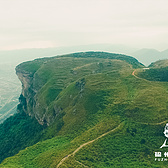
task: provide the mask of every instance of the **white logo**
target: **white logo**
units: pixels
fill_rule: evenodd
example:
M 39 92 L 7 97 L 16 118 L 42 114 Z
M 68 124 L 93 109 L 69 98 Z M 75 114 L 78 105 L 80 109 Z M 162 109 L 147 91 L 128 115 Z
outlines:
M 168 136 L 168 122 L 165 127 L 164 132 L 163 132 L 166 138 L 163 144 L 160 148 L 167 147 L 168 147 L 168 145 L 166 145 L 167 140 Z

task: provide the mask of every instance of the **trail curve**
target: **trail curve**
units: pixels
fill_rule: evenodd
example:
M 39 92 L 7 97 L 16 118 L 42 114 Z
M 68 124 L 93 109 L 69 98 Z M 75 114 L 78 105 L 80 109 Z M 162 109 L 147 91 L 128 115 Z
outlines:
M 72 153 L 68 155 L 61 160 L 57 166 L 57 168 L 59 168 L 64 162 L 66 160 L 71 156 L 74 156 L 80 149 L 89 144 L 90 144 L 99 139 L 112 132 L 113 132 L 119 128 L 122 124 L 121 122 L 117 127 L 103 134 L 96 138 L 81 145 Z

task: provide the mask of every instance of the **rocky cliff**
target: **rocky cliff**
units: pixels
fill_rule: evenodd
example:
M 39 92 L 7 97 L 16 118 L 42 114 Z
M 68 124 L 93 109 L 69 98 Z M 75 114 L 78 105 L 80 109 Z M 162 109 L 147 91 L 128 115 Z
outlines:
M 40 88 L 45 84 L 44 81 L 42 81 L 37 73 L 38 69 L 45 63 L 45 59 L 39 59 L 41 60 L 37 60 L 30 62 L 23 63 L 17 66 L 16 69 L 16 73 L 18 77 L 22 84 L 22 92 L 19 99 L 20 104 L 18 106 L 18 111 L 19 111 L 23 110 L 24 112 L 29 114 L 31 116 L 36 118 L 41 125 L 47 124 L 48 126 L 53 120 L 53 116 L 51 117 L 50 115 L 46 115 L 47 107 L 41 106 L 39 102 L 39 100 L 37 94 Z M 31 67 L 33 63 L 33 71 L 28 69 L 26 64 Z M 37 66 L 36 68 L 34 67 Z

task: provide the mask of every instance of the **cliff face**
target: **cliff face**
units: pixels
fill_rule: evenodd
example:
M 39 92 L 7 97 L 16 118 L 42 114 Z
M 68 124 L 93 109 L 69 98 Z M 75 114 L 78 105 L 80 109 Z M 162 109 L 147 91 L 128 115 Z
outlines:
M 22 84 L 22 92 L 20 98 L 19 97 L 21 109 L 19 110 L 23 110 L 26 114 L 27 113 L 31 116 L 36 118 L 41 125 L 47 124 L 48 125 L 53 122 L 54 118 L 53 114 L 52 116 L 47 114 L 48 107 L 41 106 L 39 99 L 37 95 L 38 90 L 41 88 L 42 83 L 40 83 L 40 79 L 39 78 L 37 79 L 37 75 L 25 71 L 21 71 L 17 69 L 16 68 L 16 73 L 18 77 Z M 58 112 L 59 112 L 60 109 L 58 107 L 54 106 L 55 111 Z M 36 79 L 38 82 L 41 85 L 37 85 Z
M 18 77 L 22 84 L 22 91 L 21 95 L 19 99 L 20 103 L 20 109 L 17 110 L 22 110 L 27 113 L 31 116 L 35 116 L 35 113 L 33 111 L 35 103 L 34 98 L 34 97 L 36 93 L 35 89 L 34 91 L 33 88 L 33 74 L 29 73 L 25 71 L 20 71 L 20 70 L 16 68 L 16 73 Z
M 45 83 L 45 82 L 41 80 L 41 79 L 37 73 L 36 73 L 41 66 L 44 62 L 43 58 L 42 60 L 37 61 L 37 60 L 30 62 L 28 62 L 29 67 L 30 66 L 35 62 L 35 64 L 32 68 L 34 68 L 35 69 L 33 71 L 26 68 L 27 64 L 26 66 L 27 63 L 23 63 L 17 66 L 16 69 L 16 73 L 18 77 L 22 84 L 22 92 L 19 99 L 20 103 L 18 107 L 18 111 L 20 111 L 22 110 L 30 116 L 35 117 L 41 125 L 47 124 L 48 126 L 54 120 L 53 116 L 49 115 L 46 114 L 47 110 L 47 106 L 41 106 L 40 102 L 39 104 L 39 99 L 37 95 L 37 94 L 39 90 Z M 36 70 L 34 67 L 37 65 Z

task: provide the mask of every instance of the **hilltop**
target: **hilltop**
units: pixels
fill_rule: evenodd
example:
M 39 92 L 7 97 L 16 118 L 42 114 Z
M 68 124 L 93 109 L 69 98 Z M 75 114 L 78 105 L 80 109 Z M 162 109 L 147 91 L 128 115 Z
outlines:
M 16 72 L 22 83 L 22 92 L 19 99 L 20 103 L 18 106 L 18 114 L 8 119 L 14 121 L 10 128 L 6 131 L 6 135 L 19 127 L 25 129 L 31 127 L 35 127 L 34 136 L 31 134 L 28 138 L 26 133 L 23 140 L 24 144 L 22 148 L 12 151 L 12 155 L 21 150 L 18 154 L 6 159 L 1 163 L 0 167 L 31 167 L 35 168 L 60 167 L 103 167 L 164 167 L 167 162 L 155 162 L 154 157 L 154 152 L 160 151 L 160 147 L 165 139 L 162 133 L 164 125 L 168 120 L 167 106 L 168 100 L 168 87 L 167 82 L 152 81 L 145 78 L 143 76 L 139 77 L 140 73 L 136 71 L 137 78 L 131 74 L 136 69 L 142 70 L 145 67 L 134 58 L 125 55 L 99 52 L 82 52 L 49 58 L 37 59 L 33 61 L 25 62 L 16 67 Z M 16 123 L 17 118 L 22 115 L 22 122 Z M 18 140 L 16 135 L 14 140 Z M 165 64 L 164 60 L 161 64 Z
M 144 66 L 135 59 L 131 57 L 119 54 L 114 54 L 102 52 L 84 52 L 82 53 L 76 53 L 63 56 L 57 57 L 38 59 L 34 61 L 26 62 L 21 64 L 16 67 L 16 72 L 18 76 L 22 83 L 23 88 L 22 91 L 23 98 L 20 100 L 24 111 L 29 113 L 29 115 L 35 116 L 38 121 L 42 124 L 47 123 L 48 125 L 53 122 L 55 116 L 62 111 L 61 108 L 63 107 L 57 107 L 53 102 L 56 98 L 59 99 L 60 94 L 67 90 L 65 88 L 72 84 L 76 81 L 77 88 L 82 90 L 83 85 L 85 85 L 86 79 L 83 77 L 94 76 L 103 72 L 107 73 L 108 69 L 114 70 L 122 66 L 130 66 L 134 68 L 142 67 Z M 128 64 L 125 65 L 121 64 L 122 60 L 123 61 Z M 77 91 L 74 87 L 74 91 L 72 90 L 73 95 Z M 26 99 L 26 104 L 24 104 L 24 96 Z

